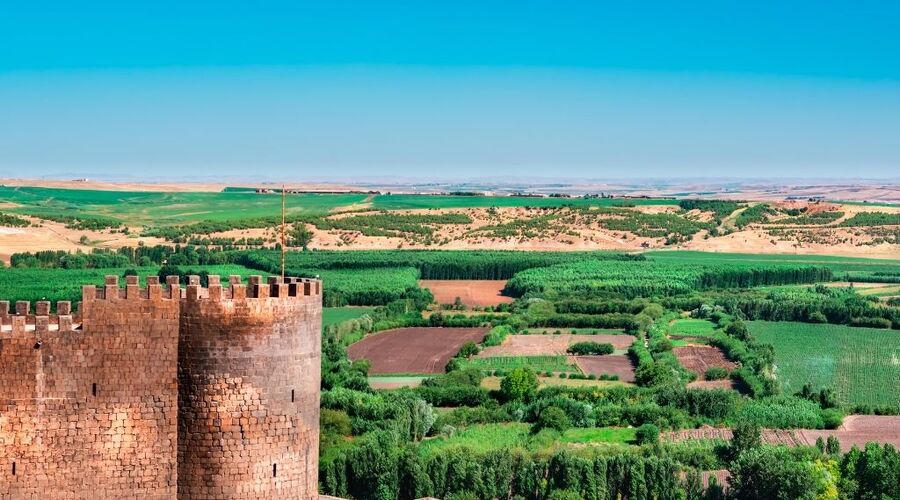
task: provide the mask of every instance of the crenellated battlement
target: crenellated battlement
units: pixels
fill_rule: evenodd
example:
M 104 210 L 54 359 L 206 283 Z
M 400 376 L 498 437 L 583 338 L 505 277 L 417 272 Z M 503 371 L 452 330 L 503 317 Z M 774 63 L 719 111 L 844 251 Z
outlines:
M 82 286 L 82 301 L 77 303 L 74 310 L 70 301 L 57 301 L 55 313 L 51 313 L 51 301 L 38 301 L 33 304 L 28 301 L 0 301 L 0 334 L 18 335 L 23 334 L 43 334 L 53 332 L 74 332 L 82 329 L 82 311 L 84 303 L 95 301 L 152 301 L 187 300 L 234 301 L 275 298 L 296 298 L 322 295 L 321 280 L 289 277 L 282 280 L 278 277 L 268 277 L 264 283 L 261 275 L 249 276 L 246 285 L 240 275 L 230 275 L 224 285 L 219 275 L 209 275 L 207 287 L 200 286 L 200 276 L 194 275 L 188 277 L 188 284 L 182 287 L 178 276 L 168 276 L 164 285 L 157 276 L 146 276 L 146 286 L 140 286 L 138 276 L 125 276 L 125 287 L 120 286 L 118 276 L 108 275 L 103 286 L 87 285 Z
M 269 277 L 265 283 L 260 275 L 248 276 L 248 281 L 245 285 L 239 275 L 230 275 L 224 285 L 219 275 L 208 275 L 208 287 L 202 287 L 199 275 L 188 276 L 188 285 L 181 287 L 179 276 L 167 276 L 165 284 L 161 284 L 157 276 L 147 276 L 145 287 L 141 287 L 137 276 L 126 276 L 125 288 L 119 287 L 118 276 L 106 276 L 104 286 L 85 285 L 82 290 L 82 302 L 100 300 L 170 300 L 174 299 L 197 300 L 233 300 L 319 296 L 322 292 L 321 281 L 316 279 L 289 277 L 282 280 L 278 277 Z
M 0 301 L 0 334 L 8 334 L 13 336 L 24 334 L 59 332 L 73 332 L 79 327 L 80 316 L 72 313 L 71 301 L 59 301 L 56 305 L 56 313 L 51 314 L 51 301 L 37 301 L 32 312 L 30 301 L 19 301 L 14 304 L 14 310 L 10 312 L 10 301 Z

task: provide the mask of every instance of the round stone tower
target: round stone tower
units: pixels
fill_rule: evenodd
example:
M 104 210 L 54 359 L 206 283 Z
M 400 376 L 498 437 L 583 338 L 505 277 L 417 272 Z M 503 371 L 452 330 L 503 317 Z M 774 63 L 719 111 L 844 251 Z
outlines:
M 223 288 L 217 276 L 209 276 L 209 288 L 201 288 L 198 277 L 191 277 L 181 302 L 178 366 L 179 393 L 178 444 L 178 499 L 210 499 L 217 498 L 250 499 L 277 498 L 310 499 L 317 497 L 319 396 L 321 341 L 321 283 L 317 280 L 289 278 L 283 283 L 274 278 L 263 284 L 258 276 L 250 277 L 248 285 L 240 284 L 240 277 L 231 277 Z

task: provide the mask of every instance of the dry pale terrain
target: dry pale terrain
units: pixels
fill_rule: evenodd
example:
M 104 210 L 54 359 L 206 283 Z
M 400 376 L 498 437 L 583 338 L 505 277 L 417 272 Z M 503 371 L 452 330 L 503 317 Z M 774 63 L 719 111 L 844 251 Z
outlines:
M 390 213 L 400 215 L 465 214 L 471 221 L 464 224 L 432 225 L 433 235 L 426 239 L 413 235 L 401 237 L 367 236 L 356 230 L 321 230 L 310 224 L 306 225 L 313 235 L 310 249 L 359 249 L 544 250 L 549 251 L 679 249 L 729 253 L 806 254 L 892 258 L 900 258 L 900 245 L 896 241 L 900 226 L 856 227 L 840 227 L 841 223 L 860 213 L 873 211 L 900 215 L 900 206 L 880 206 L 800 201 L 785 201 L 783 192 L 780 200 L 770 204 L 781 210 L 804 210 L 806 215 L 832 211 L 844 212 L 842 217 L 829 223 L 815 226 L 795 226 L 784 212 L 770 217 L 769 224 L 752 224 L 740 229 L 734 225 L 740 210 L 722 219 L 714 237 L 704 229 L 680 242 L 668 244 L 664 237 L 642 237 L 628 231 L 608 229 L 603 222 L 620 217 L 615 214 L 589 215 L 567 208 L 542 209 L 525 207 L 399 210 Z M 142 227 L 129 227 L 131 235 L 108 231 L 71 230 L 59 223 L 29 218 L 34 226 L 23 228 L 0 228 L 0 259 L 7 261 L 14 252 L 45 250 L 83 250 L 164 243 L 162 239 L 139 237 Z M 0 184 L 93 189 L 160 191 L 219 191 L 225 184 L 205 183 L 167 183 L 163 184 L 17 180 L 1 179 Z M 705 223 L 712 220 L 712 213 L 694 210 L 683 212 L 673 205 L 640 205 L 626 209 L 645 214 L 677 213 L 679 217 Z M 262 238 L 269 247 L 275 244 L 279 234 L 272 227 L 224 231 L 207 236 L 211 238 Z M 335 219 L 375 213 L 362 204 L 340 210 L 361 210 L 351 213 L 336 213 L 328 216 Z M 324 189 L 339 190 L 350 186 L 326 184 L 291 185 L 296 189 Z M 725 193 L 730 197 L 749 199 L 754 192 L 737 191 Z M 480 292 L 472 291 L 473 306 L 483 297 Z M 0 200 L 0 209 L 14 207 Z M 893 193 L 897 186 L 883 188 Z M 82 236 L 87 237 L 87 245 L 81 242 Z M 811 192 L 804 188 L 799 193 Z

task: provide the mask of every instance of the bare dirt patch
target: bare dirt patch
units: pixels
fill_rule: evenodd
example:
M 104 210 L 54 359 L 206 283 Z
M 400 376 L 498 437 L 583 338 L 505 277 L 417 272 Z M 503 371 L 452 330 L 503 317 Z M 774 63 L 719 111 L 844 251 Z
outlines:
M 506 280 L 421 280 L 419 283 L 420 287 L 429 289 L 435 297 L 435 301 L 440 304 L 453 304 L 458 296 L 464 305 L 482 307 L 514 302 L 514 298 L 500 295 L 506 284 Z
M 480 342 L 488 330 L 484 328 L 401 328 L 381 332 L 367 337 L 349 346 L 348 354 L 351 359 L 368 359 L 371 363 L 370 374 L 411 373 L 443 373 L 448 362 L 466 341 Z
M 600 334 L 594 335 L 576 334 L 543 335 L 534 334 L 530 335 L 509 335 L 500 346 L 487 347 L 478 355 L 483 357 L 496 356 L 526 356 L 549 355 L 566 355 L 567 348 L 574 343 L 588 341 L 611 344 L 617 349 L 627 349 L 635 340 L 635 336 L 624 334 Z
M 708 368 L 719 367 L 724 368 L 730 371 L 738 367 L 735 363 L 727 359 L 722 351 L 718 347 L 704 346 L 686 346 L 682 347 L 675 347 L 673 351 L 679 362 L 686 368 L 702 378 Z
M 601 375 L 605 374 L 618 376 L 620 381 L 627 382 L 634 382 L 635 367 L 630 357 L 626 355 L 606 355 L 602 356 L 575 356 L 574 359 L 578 367 L 586 374 Z
M 861 448 L 868 442 L 890 443 L 896 447 L 900 446 L 900 416 L 856 415 L 852 415 L 845 418 L 843 423 L 837 430 L 810 430 L 806 429 L 798 431 L 806 444 L 813 445 L 818 437 L 825 439 L 831 435 L 836 436 L 840 442 L 842 451 L 847 451 L 854 446 Z

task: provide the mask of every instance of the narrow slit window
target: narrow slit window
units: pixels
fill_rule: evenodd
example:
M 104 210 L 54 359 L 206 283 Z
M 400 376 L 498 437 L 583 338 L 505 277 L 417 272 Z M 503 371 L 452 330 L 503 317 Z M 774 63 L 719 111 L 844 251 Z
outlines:
M 12 462 L 12 475 L 15 476 L 16 474 L 16 462 Z
M 96 396 L 97 394 L 97 385 L 98 384 L 94 383 L 92 385 L 92 396 Z
M 277 477 L 277 463 L 275 464 L 273 464 L 273 477 Z
M 295 402 L 295 391 L 293 388 L 291 391 L 291 401 L 292 403 Z

